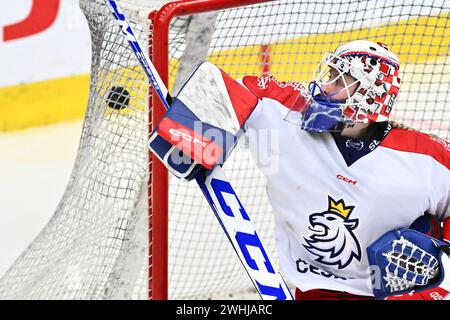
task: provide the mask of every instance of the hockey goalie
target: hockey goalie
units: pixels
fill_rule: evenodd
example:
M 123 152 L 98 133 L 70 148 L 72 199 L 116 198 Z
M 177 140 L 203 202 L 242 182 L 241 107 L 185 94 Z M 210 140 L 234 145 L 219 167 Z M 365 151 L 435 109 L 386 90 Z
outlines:
M 449 258 L 450 222 L 450 142 L 411 129 L 389 120 L 400 90 L 400 62 L 385 44 L 359 40 L 340 45 L 334 52 L 326 53 L 309 84 L 305 85 L 294 81 L 280 81 L 271 76 L 245 76 L 239 83 L 211 63 L 203 62 L 192 74 L 151 136 L 150 147 L 177 177 L 190 180 L 198 174 L 206 175 L 217 166 L 223 165 L 241 136 L 248 135 L 252 152 L 257 163 L 267 180 L 267 194 L 275 215 L 275 234 L 281 272 L 295 288 L 296 299 L 450 299 L 450 262 Z

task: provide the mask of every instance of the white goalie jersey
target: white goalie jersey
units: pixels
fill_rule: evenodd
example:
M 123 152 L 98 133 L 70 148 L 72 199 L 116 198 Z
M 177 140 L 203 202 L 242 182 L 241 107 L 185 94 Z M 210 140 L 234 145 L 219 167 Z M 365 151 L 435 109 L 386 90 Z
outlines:
M 314 289 L 324 289 L 347 292 L 358 295 L 372 296 L 371 273 L 368 262 L 366 248 L 383 233 L 398 227 L 407 227 L 417 218 L 427 212 L 443 220 L 450 215 L 450 145 L 448 141 L 437 139 L 415 131 L 393 128 L 387 123 L 379 124 L 369 138 L 363 141 L 345 138 L 337 134 L 326 133 L 312 134 L 302 130 L 296 125 L 284 120 L 289 104 L 297 96 L 296 83 L 281 83 L 270 77 L 263 78 L 245 77 L 242 82 L 262 100 L 245 123 L 253 155 L 267 180 L 267 194 L 275 214 L 275 234 L 281 270 L 290 282 L 303 291 Z

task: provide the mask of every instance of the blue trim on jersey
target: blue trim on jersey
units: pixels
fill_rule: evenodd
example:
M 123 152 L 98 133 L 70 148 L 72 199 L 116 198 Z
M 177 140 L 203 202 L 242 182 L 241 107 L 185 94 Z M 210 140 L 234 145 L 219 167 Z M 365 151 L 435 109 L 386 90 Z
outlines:
M 372 127 L 367 135 L 362 139 L 353 139 L 346 137 L 342 136 L 341 133 L 332 133 L 332 135 L 336 144 L 348 167 L 349 167 L 358 160 L 376 149 L 381 142 L 388 134 L 392 128 L 388 122 L 372 123 L 371 125 Z

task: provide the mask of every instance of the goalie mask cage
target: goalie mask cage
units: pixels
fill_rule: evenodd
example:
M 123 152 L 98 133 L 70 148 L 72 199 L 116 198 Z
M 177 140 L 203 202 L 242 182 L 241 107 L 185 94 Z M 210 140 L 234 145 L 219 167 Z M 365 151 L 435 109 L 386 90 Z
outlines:
M 251 288 L 251 283 L 207 203 L 195 183 L 186 183 L 169 176 L 163 166 L 149 155 L 147 145 L 149 133 L 162 114 L 163 110 L 119 28 L 102 0 L 80 0 L 80 6 L 90 26 L 92 43 L 92 61 L 90 93 L 78 153 L 68 186 L 54 214 L 43 230 L 0 279 L 0 298 L 7 299 L 165 299 L 232 297 L 228 294 Z M 383 42 L 399 55 L 402 85 L 392 118 L 413 127 L 448 139 L 450 114 L 450 26 L 448 1 L 362 1 L 292 1 L 192 0 L 169 3 L 163 1 L 121 0 L 120 4 L 134 28 L 141 43 L 148 44 L 151 58 L 170 91 L 175 94 L 193 66 L 206 58 L 237 79 L 246 74 L 275 76 L 279 79 L 307 82 L 324 53 L 347 41 L 361 39 Z M 224 168 L 272 257 L 277 259 L 272 231 L 274 218 L 265 195 L 265 182 L 249 155 L 244 137 Z

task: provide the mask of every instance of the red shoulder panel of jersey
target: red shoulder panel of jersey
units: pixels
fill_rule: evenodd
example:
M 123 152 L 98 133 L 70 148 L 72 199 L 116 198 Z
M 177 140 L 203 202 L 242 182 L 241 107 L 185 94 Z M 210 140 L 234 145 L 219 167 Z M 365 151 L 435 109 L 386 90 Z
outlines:
M 450 142 L 446 140 L 433 137 L 427 134 L 412 130 L 394 128 L 381 143 L 381 146 L 392 149 L 407 152 L 422 154 L 430 156 L 443 165 L 448 169 L 450 169 Z
M 268 98 L 273 99 L 279 102 L 288 108 L 291 108 L 294 104 L 302 91 L 304 92 L 305 90 L 304 86 L 299 82 L 287 81 L 278 81 L 275 77 L 271 76 L 262 76 L 258 77 L 254 76 L 244 76 L 243 81 L 244 85 L 260 99 L 264 98 Z

